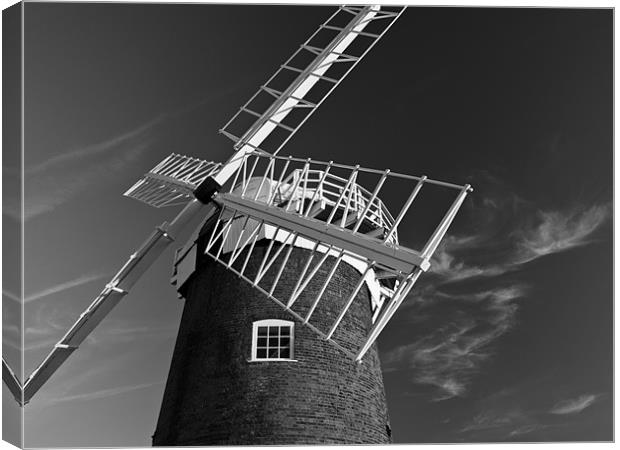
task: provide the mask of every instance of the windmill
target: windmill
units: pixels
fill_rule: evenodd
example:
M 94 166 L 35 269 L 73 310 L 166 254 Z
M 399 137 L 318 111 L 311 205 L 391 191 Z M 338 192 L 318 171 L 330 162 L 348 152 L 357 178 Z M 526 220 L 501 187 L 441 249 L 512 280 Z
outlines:
M 154 207 L 185 205 L 170 223 L 162 223 L 134 253 L 26 381 L 21 384 L 3 359 L 3 379 L 21 406 L 29 402 L 32 397 L 115 306 L 192 219 L 202 217 L 202 224 L 175 257 L 173 280 L 180 294 L 188 299 L 204 258 L 241 286 L 249 288 L 281 311 L 282 316 L 267 324 L 257 320 L 250 360 L 293 360 L 293 332 L 282 325 L 286 316 L 312 334 L 319 348 L 329 347 L 354 367 L 362 367 L 377 338 L 423 272 L 429 270 L 431 258 L 471 188 L 417 176 L 317 160 L 280 156 L 281 150 L 319 106 L 378 41 L 404 11 L 404 7 L 342 6 L 313 34 L 239 110 L 219 132 L 233 141 L 234 153 L 226 163 L 216 163 L 177 154 L 169 155 L 124 194 Z M 418 251 L 399 244 L 398 227 L 412 210 L 415 199 L 431 188 L 448 190 L 453 197 L 444 214 Z M 352 330 L 351 316 L 360 305 L 363 296 L 369 313 L 367 322 Z M 400 202 L 381 200 L 382 193 L 406 188 L 408 193 Z M 158 430 L 178 426 L 172 424 L 163 406 Z M 172 386 L 171 397 L 179 397 Z

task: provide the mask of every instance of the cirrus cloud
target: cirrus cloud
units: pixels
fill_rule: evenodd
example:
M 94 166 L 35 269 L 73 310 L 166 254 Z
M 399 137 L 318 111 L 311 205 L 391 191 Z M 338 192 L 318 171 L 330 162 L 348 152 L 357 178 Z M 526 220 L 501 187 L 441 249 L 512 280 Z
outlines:
M 409 370 L 414 383 L 434 387 L 434 400 L 442 400 L 465 395 L 471 380 L 481 369 L 484 362 L 490 358 L 499 339 L 516 325 L 519 301 L 528 291 L 529 285 L 522 280 L 519 271 L 529 263 L 545 256 L 566 251 L 595 242 L 594 233 L 607 223 L 611 215 L 611 204 L 605 203 L 588 206 L 579 205 L 561 210 L 544 210 L 521 198 L 495 178 L 487 177 L 491 184 L 485 191 L 487 195 L 470 201 L 464 213 L 471 216 L 474 229 L 470 233 L 446 236 L 433 257 L 430 273 L 411 294 L 404 308 L 408 320 L 416 324 L 416 332 L 409 343 L 388 351 L 382 359 L 387 370 Z
M 594 394 L 586 394 L 580 396 L 576 398 L 564 400 L 557 403 L 551 408 L 550 413 L 558 415 L 575 414 L 579 413 L 593 404 L 597 400 L 599 396 Z

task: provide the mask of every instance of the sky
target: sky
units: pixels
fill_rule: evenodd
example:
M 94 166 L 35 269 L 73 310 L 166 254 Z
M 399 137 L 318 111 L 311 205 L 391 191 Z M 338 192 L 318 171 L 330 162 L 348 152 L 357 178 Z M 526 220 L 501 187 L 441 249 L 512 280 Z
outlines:
M 281 153 L 404 172 L 475 187 L 434 258 L 431 273 L 424 276 L 378 339 L 393 436 L 396 443 L 611 440 L 613 399 L 612 172 L 613 65 L 612 10 L 445 8 L 411 7 L 285 147 Z M 146 171 L 172 152 L 223 162 L 232 152 L 231 142 L 216 132 L 335 8 L 299 6 L 154 5 L 26 3 L 25 10 L 25 373 L 27 377 L 152 229 L 175 215 L 178 209 L 153 209 L 121 195 Z M 171 247 L 25 408 L 26 446 L 150 446 L 183 305 L 169 283 L 173 251 Z M 7 285 L 3 286 L 4 320 L 15 320 L 19 295 Z M 19 363 L 19 341 L 5 332 L 4 355 L 15 368 Z M 19 222 L 19 203 L 4 200 L 3 214 L 7 224 Z M 3 386 L 4 424 L 19 409 Z M 399 227 L 401 244 L 413 242 L 414 222 Z M 4 165 L 3 177 L 18 177 L 18 167 Z

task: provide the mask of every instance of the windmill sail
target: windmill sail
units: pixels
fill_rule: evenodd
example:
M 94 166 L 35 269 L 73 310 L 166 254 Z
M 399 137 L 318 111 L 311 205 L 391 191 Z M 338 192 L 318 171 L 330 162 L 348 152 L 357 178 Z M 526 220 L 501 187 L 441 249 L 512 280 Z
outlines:
M 23 385 L 23 397 L 19 397 L 20 404 L 26 404 L 41 387 L 79 346 L 96 327 L 129 291 L 142 275 L 170 244 L 177 236 L 180 231 L 192 218 L 201 213 L 207 216 L 215 210 L 212 206 L 203 204 L 196 200 L 192 200 L 169 224 L 165 222 L 157 228 L 146 241 L 130 256 L 128 260 L 83 313 L 37 368 L 33 372 Z M 7 377 L 4 373 L 4 366 L 10 370 L 3 360 L 3 377 L 6 383 Z
M 213 195 L 213 201 L 220 205 L 219 212 L 206 220 L 211 225 L 204 252 L 260 291 L 322 337 L 356 360 L 361 360 L 413 287 L 422 273 L 428 271 L 432 256 L 471 189 L 470 185 L 459 185 L 417 176 L 307 159 L 269 155 L 256 151 L 243 157 L 226 192 L 221 191 Z M 425 216 L 425 212 L 414 211 L 416 202 L 427 190 L 446 190 L 437 221 L 422 240 L 419 249 L 415 250 L 399 242 L 398 228 L 410 215 Z M 320 329 L 312 324 L 312 316 L 320 311 L 323 293 L 334 286 L 332 278 L 343 261 L 355 268 L 359 276 L 354 289 L 347 294 L 347 301 L 329 329 Z M 372 302 L 373 326 L 364 340 L 355 346 L 338 340 L 338 327 L 363 286 L 369 290 Z M 176 255 L 173 282 L 178 290 L 196 269 L 198 231 Z M 293 247 L 308 249 L 308 257 L 299 274 L 298 283 L 283 295 L 279 281 L 286 270 Z M 252 273 L 246 272 L 247 263 L 257 252 L 257 242 L 269 241 L 258 270 Z M 388 205 L 380 198 L 383 192 L 401 192 L 399 201 Z M 296 300 L 310 291 L 313 298 L 311 305 L 300 311 Z M 170 176 L 165 187 L 174 192 L 188 183 Z M 362 185 L 374 179 L 371 191 Z M 321 287 L 315 288 L 318 279 Z
M 342 6 L 311 36 L 239 110 L 220 131 L 234 142 L 235 153 L 227 165 L 215 178 L 221 185 L 230 177 L 245 155 L 255 151 L 262 151 L 276 155 L 319 106 L 387 31 L 402 13 L 406 7 L 381 7 L 374 4 L 362 7 Z
M 169 225 L 164 223 L 127 262 L 45 359 L 24 383 L 22 403 L 26 403 L 121 299 L 141 275 L 168 245 L 185 223 L 202 211 L 217 188 L 223 186 L 246 161 L 248 155 L 258 149 L 276 130 L 287 134 L 273 153 L 277 153 L 313 112 L 386 31 L 405 8 L 365 6 L 361 7 L 341 7 L 302 46 L 258 92 L 270 96 L 273 101 L 261 114 L 252 109 L 256 94 L 221 131 L 235 141 L 235 154 L 223 165 L 174 154 L 164 160 L 127 191 L 125 195 L 156 207 L 170 206 L 188 203 Z M 239 138 L 231 131 L 242 113 L 259 117 Z M 279 75 L 284 73 L 295 74 L 295 79 L 286 86 L 278 89 Z M 311 54 L 313 60 L 302 68 L 295 65 L 296 57 Z M 3 361 L 4 378 L 10 388 L 15 388 L 8 365 Z M 287 123 L 284 119 L 296 117 L 295 111 L 304 110 L 304 116 L 293 125 Z M 367 41 L 355 52 L 354 42 Z M 335 66 L 345 68 L 338 74 L 331 73 Z M 327 81 L 329 88 L 322 90 L 315 88 Z M 313 92 L 319 92 L 319 96 L 312 101 Z
M 204 181 L 218 172 L 222 164 L 203 160 L 173 153 L 159 163 L 123 194 L 126 196 L 143 202 L 154 207 L 174 206 L 184 204 L 193 199 L 193 191 Z
M 215 194 L 214 201 L 222 206 L 219 216 L 214 222 L 205 253 L 251 284 L 314 330 L 324 339 L 333 340 L 340 323 L 361 287 L 366 283 L 373 298 L 375 324 L 366 339 L 354 352 L 335 341 L 336 345 L 357 360 L 361 359 L 408 294 L 420 275 L 430 267 L 430 259 L 471 188 L 421 177 L 311 160 L 270 156 L 257 152 L 247 156 L 238 170 L 229 192 Z M 424 186 L 454 190 L 452 205 L 445 205 L 445 213 L 419 251 L 399 244 L 397 228 L 407 215 Z M 323 293 L 328 289 L 338 265 L 345 260 L 359 271 L 359 281 L 330 330 L 320 330 L 312 325 L 311 317 L 320 306 Z M 278 297 L 280 275 L 285 269 L 293 246 L 310 250 L 307 261 L 301 271 L 297 285 L 288 291 L 287 298 Z M 394 216 L 380 199 L 381 192 L 395 181 L 405 182 L 411 189 L 394 210 Z M 295 301 L 316 277 L 322 277 L 322 287 L 313 293 L 314 300 L 304 313 L 295 312 Z M 260 268 L 251 275 L 245 272 L 247 262 L 261 239 L 269 240 Z M 378 179 L 372 191 L 367 190 L 358 183 L 358 178 L 373 173 Z M 269 270 L 274 276 L 266 282 Z
M 224 165 L 175 154 L 165 159 L 124 194 L 155 207 L 187 204 L 170 224 L 161 225 L 131 257 L 23 385 L 23 389 L 3 359 L 3 379 L 20 402 L 26 403 L 122 298 L 150 265 L 174 239 L 188 221 L 201 213 L 211 227 L 205 254 L 236 273 L 324 338 L 359 362 L 405 298 L 422 272 L 428 270 L 431 257 L 471 188 L 418 177 L 318 161 L 277 156 L 283 147 L 327 97 L 387 31 L 406 8 L 377 6 L 343 6 L 338 9 L 278 70 L 220 131 L 234 142 L 235 153 Z M 423 188 L 428 186 L 457 190 L 456 197 L 419 251 L 399 244 L 398 228 Z M 312 316 L 320 314 L 322 293 L 330 287 L 331 278 L 343 261 L 358 270 L 359 279 L 329 330 L 322 330 L 312 324 Z M 373 325 L 367 337 L 354 348 L 337 340 L 339 325 L 363 285 L 370 290 L 373 303 Z M 309 256 L 296 284 L 284 297 L 278 285 L 279 277 L 287 267 L 288 255 L 293 247 L 307 248 Z M 188 261 L 196 258 L 196 234 L 176 255 L 174 280 L 179 288 L 186 280 L 193 267 Z M 397 206 L 384 204 L 379 195 L 394 179 L 410 183 L 409 195 Z M 260 239 L 270 241 L 258 273 L 247 273 L 244 266 Z M 321 289 L 312 293 L 314 301 L 301 312 L 298 299 L 321 276 Z M 370 174 L 378 178 L 372 190 L 365 189 L 363 178 Z M 265 284 L 268 272 L 272 274 L 269 285 Z

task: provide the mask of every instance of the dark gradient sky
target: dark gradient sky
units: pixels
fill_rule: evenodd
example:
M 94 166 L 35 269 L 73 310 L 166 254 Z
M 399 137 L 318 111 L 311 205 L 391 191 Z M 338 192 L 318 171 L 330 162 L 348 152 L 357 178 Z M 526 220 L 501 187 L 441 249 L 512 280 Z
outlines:
M 379 339 L 394 440 L 400 442 L 612 440 L 612 23 L 612 10 L 444 8 L 411 7 L 290 142 L 283 153 L 397 171 L 474 185 L 474 190 L 438 252 L 432 273 L 425 277 Z M 231 144 L 216 131 L 334 9 L 330 7 L 76 4 L 27 3 L 25 13 L 26 306 L 25 370 L 28 375 L 153 227 L 174 215 L 175 210 L 154 210 L 120 195 L 143 173 L 172 151 L 221 162 L 231 153 Z M 141 446 L 150 445 L 182 307 L 169 283 L 172 248 L 25 408 L 27 446 Z M 400 228 L 401 241 L 411 242 L 412 222 Z M 16 205 L 5 204 L 4 213 L 16 217 Z M 15 362 L 16 350 L 6 355 Z

